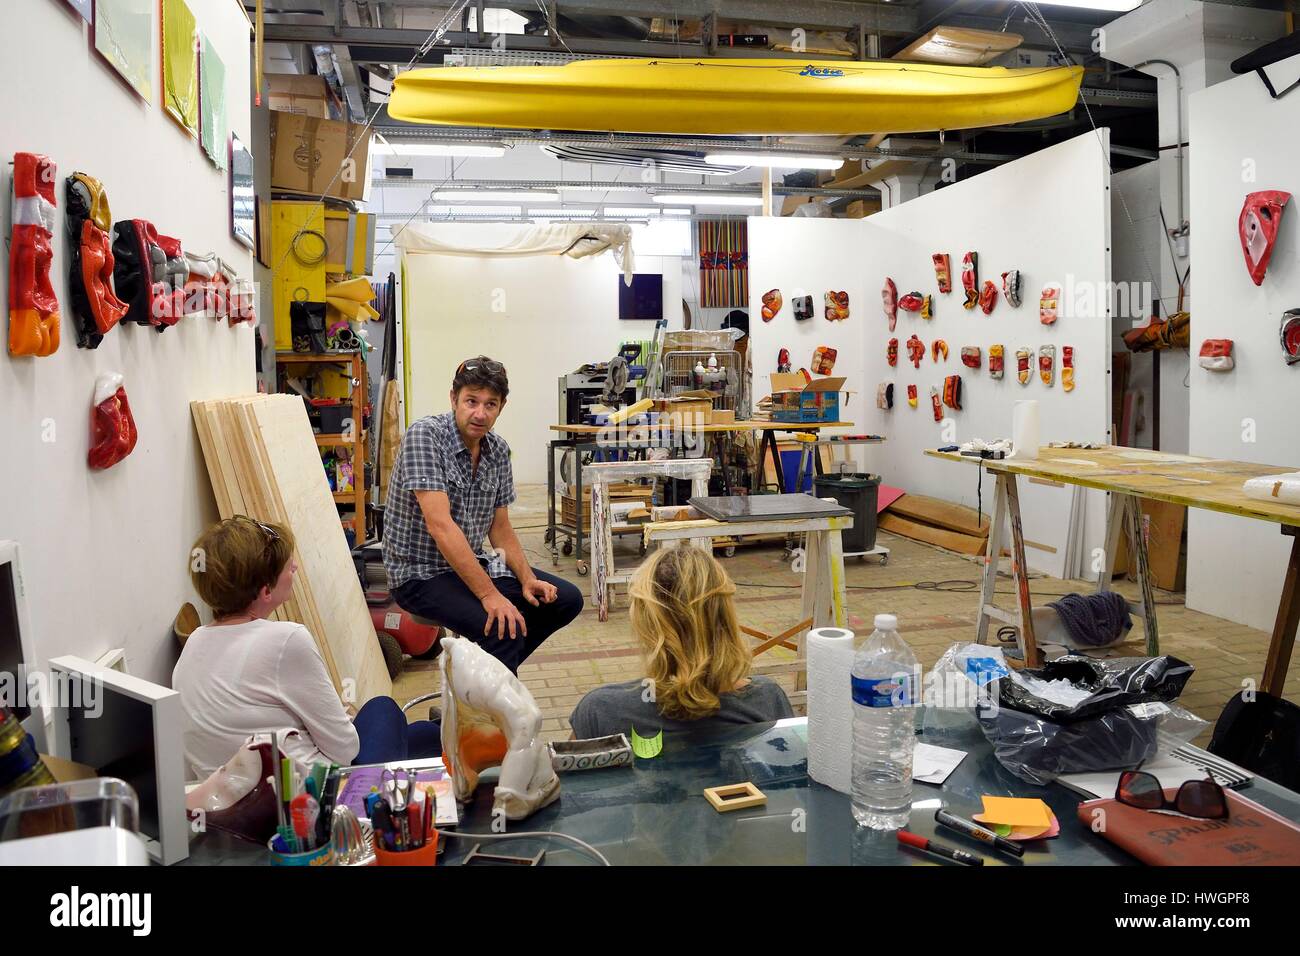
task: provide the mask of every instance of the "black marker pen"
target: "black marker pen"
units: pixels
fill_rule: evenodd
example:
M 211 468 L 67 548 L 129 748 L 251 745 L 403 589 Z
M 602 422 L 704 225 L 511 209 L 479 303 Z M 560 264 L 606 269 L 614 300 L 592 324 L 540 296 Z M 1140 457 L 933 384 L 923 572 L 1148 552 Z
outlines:
M 989 844 L 1002 851 L 1021 858 L 1024 852 L 1023 846 L 1005 838 L 975 822 L 957 816 L 943 809 L 937 809 L 934 818 L 937 824 Z

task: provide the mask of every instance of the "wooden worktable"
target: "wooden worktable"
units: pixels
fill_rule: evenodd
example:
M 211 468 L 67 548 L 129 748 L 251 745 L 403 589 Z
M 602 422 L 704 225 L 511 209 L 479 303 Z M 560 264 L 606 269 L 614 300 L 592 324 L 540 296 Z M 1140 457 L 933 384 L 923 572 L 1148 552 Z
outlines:
M 1293 526 L 1300 525 L 1300 506 L 1248 497 L 1241 488 L 1247 479 L 1298 470 L 1293 466 L 1280 466 L 1204 458 L 1116 446 L 1104 446 L 1099 449 L 1058 448 L 1042 447 L 1036 459 L 985 460 L 984 467 L 993 472 L 1002 471 L 1165 502 Z M 928 456 L 976 464 L 982 460 L 956 453 L 926 450 Z
M 988 460 L 928 449 L 926 455 L 952 461 L 980 464 L 997 476 L 998 488 L 985 563 L 983 597 L 976 638 L 983 643 L 990 619 L 1005 621 L 1019 626 L 1026 662 L 1036 666 L 1039 655 L 1034 640 L 1016 482 L 1016 476 L 1054 481 L 1108 492 L 1111 496 L 1107 526 L 1105 563 L 1098 580 L 1098 591 L 1109 589 L 1123 524 L 1127 518 L 1143 603 L 1129 608 L 1145 618 L 1148 654 L 1158 654 L 1158 629 L 1147 564 L 1147 550 L 1138 501 L 1144 498 L 1280 524 L 1282 533 L 1294 538 L 1260 689 L 1281 698 L 1300 617 L 1300 506 L 1249 497 L 1242 490 L 1245 480 L 1297 470 L 1292 466 L 1278 466 L 1189 456 L 1118 446 L 1104 446 L 1094 449 L 1040 447 L 1037 458 Z M 1012 529 L 1012 569 L 1017 585 L 1019 614 L 1011 614 L 992 605 L 1004 517 L 1010 517 Z

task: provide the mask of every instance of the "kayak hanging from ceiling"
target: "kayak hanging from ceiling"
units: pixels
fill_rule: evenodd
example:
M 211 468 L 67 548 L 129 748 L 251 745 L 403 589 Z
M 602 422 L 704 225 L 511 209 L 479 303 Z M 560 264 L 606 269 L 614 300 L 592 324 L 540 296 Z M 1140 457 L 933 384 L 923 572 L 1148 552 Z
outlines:
M 768 61 L 726 58 L 706 60 L 613 59 L 576 61 L 560 66 L 424 68 L 399 74 L 388 107 L 389 116 L 399 121 L 450 126 L 699 135 L 850 135 L 879 132 L 904 133 L 966 129 L 1040 119 L 1068 111 L 1076 102 L 1084 68 L 1076 66 L 1041 68 L 966 67 L 879 61 Z

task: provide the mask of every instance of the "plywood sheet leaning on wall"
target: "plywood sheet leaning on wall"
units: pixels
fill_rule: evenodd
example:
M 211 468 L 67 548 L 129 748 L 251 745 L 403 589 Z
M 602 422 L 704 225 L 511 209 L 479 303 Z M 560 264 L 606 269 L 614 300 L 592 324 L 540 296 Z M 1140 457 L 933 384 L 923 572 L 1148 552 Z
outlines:
M 287 524 L 296 538 L 298 566 L 292 596 L 275 615 L 279 619 L 299 621 L 312 632 L 340 698 L 359 707 L 372 697 L 391 695 L 391 683 L 324 473 L 304 405 L 295 395 L 263 395 L 192 403 L 191 408 L 222 518 L 243 513 L 257 520 Z
M 927 496 L 908 493 L 902 496 L 892 503 L 888 510 L 893 513 L 920 523 L 977 537 L 987 538 L 989 533 L 989 514 L 978 515 L 975 509 Z
M 879 516 L 878 527 L 882 530 L 918 541 L 934 545 L 962 554 L 979 556 L 985 553 L 988 543 L 988 538 L 948 530 L 902 517 L 893 513 L 892 508 Z

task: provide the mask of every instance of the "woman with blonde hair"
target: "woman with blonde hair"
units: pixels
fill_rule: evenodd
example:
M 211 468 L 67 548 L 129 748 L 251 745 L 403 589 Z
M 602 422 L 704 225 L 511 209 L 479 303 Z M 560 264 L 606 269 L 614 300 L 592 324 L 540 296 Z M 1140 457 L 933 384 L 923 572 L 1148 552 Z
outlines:
M 576 738 L 584 739 L 635 730 L 641 735 L 684 729 L 710 723 L 737 724 L 773 721 L 793 715 L 789 702 L 779 685 L 764 676 L 750 676 L 752 656 L 740 633 L 734 606 L 735 585 L 713 555 L 694 547 L 684 546 L 655 552 L 634 574 L 630 587 L 632 627 L 644 654 L 647 678 L 599 687 L 582 698 L 569 719 Z

